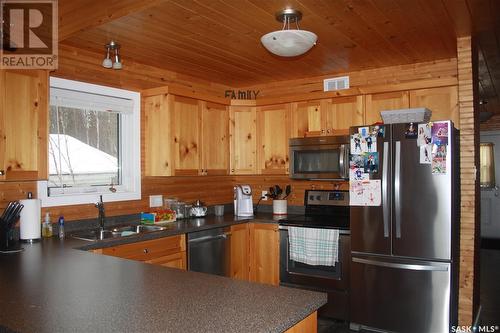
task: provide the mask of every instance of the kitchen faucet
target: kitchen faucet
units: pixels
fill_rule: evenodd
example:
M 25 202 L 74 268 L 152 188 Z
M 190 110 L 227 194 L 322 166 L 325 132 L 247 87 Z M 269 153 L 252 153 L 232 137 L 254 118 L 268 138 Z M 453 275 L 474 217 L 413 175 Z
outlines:
M 102 233 L 104 229 L 105 213 L 104 205 L 102 197 L 102 195 L 100 195 L 100 201 L 95 204 L 95 206 L 98 210 L 99 230 L 100 228 L 101 233 Z

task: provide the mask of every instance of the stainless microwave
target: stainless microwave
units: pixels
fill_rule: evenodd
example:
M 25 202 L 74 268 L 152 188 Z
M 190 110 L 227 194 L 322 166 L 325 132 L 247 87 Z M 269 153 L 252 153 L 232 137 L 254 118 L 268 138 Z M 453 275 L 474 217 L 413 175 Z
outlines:
M 310 179 L 308 180 L 323 179 L 343 180 L 349 178 L 349 148 L 350 144 L 349 136 L 321 136 L 323 137 L 292 138 L 289 140 L 290 158 L 290 178 L 297 179 Z

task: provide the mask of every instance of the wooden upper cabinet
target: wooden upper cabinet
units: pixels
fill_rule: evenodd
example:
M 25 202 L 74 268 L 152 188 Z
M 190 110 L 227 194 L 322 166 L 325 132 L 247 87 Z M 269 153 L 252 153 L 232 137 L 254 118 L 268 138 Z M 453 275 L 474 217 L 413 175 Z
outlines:
M 249 224 L 250 246 L 250 281 L 279 286 L 279 232 L 277 224 L 251 223 Z
M 284 174 L 288 173 L 289 160 L 288 147 L 288 140 L 290 137 L 290 109 L 289 105 L 284 104 L 257 108 L 257 135 L 258 173 L 267 174 Z
M 255 174 L 257 170 L 256 148 L 256 107 L 230 106 L 230 123 L 229 127 L 230 133 L 230 174 Z
M 335 134 L 336 130 L 344 130 L 349 129 L 351 126 L 364 125 L 364 97 L 361 95 L 359 96 L 339 97 L 323 102 L 322 106 L 321 119 L 322 128 L 330 135 Z
M 432 112 L 431 120 L 452 120 L 457 128 L 459 127 L 458 89 L 457 86 L 450 86 L 448 87 L 444 87 L 424 89 L 414 90 L 410 91 L 410 107 L 425 107 L 431 110 Z
M 203 175 L 224 175 L 228 174 L 229 164 L 229 112 L 226 106 L 209 102 L 201 102 L 202 108 L 201 135 L 202 142 L 201 149 L 201 156 L 202 164 L 200 172 Z
M 409 100 L 409 91 L 401 91 L 399 92 L 395 92 L 372 94 L 366 94 L 365 120 L 365 124 L 369 125 L 373 124 L 377 122 L 382 122 L 382 119 L 380 115 L 380 111 L 389 110 L 402 109 L 409 108 L 410 105 Z
M 346 132 L 349 127 L 364 124 L 364 96 L 349 96 L 344 97 L 331 98 L 304 102 L 294 103 L 291 104 L 291 137 L 319 136 L 320 135 L 333 135 Z
M 171 110 L 173 103 L 173 95 L 163 94 L 160 95 L 144 97 L 144 111 L 143 115 L 144 119 L 144 136 L 145 176 L 171 176 L 173 168 L 172 157 L 171 130 Z
M 291 103 L 291 137 L 303 137 L 307 136 L 309 132 L 321 132 L 321 104 L 327 103 L 327 100 L 315 100 L 313 101 L 302 102 L 296 103 Z
M 35 180 L 48 178 L 48 163 L 47 159 L 48 151 L 48 91 L 49 87 L 47 71 L 24 70 L 20 71 L 1 70 L 0 76 L 0 180 Z
M 173 112 L 172 116 L 173 134 L 174 173 L 176 176 L 189 175 L 198 175 L 200 167 L 200 133 L 201 111 L 200 102 L 194 99 L 176 96 L 173 96 Z

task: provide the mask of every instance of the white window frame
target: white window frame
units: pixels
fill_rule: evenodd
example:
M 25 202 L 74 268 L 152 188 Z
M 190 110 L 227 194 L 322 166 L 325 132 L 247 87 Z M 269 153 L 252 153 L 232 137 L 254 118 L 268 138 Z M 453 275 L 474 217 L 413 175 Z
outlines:
M 133 112 L 129 113 L 121 113 L 120 140 L 120 153 L 122 165 L 121 173 L 122 185 L 115 186 L 116 192 L 111 192 L 108 187 L 81 187 L 81 191 L 75 192 L 75 188 L 68 189 L 67 193 L 48 196 L 48 180 L 37 181 L 38 189 L 38 198 L 41 199 L 42 207 L 47 207 L 71 205 L 95 203 L 99 201 L 99 196 L 102 195 L 104 202 L 108 202 L 132 200 L 141 200 L 141 194 L 140 143 L 140 93 L 136 92 L 76 81 L 50 77 L 50 87 L 79 91 L 101 95 L 129 99 L 133 102 Z

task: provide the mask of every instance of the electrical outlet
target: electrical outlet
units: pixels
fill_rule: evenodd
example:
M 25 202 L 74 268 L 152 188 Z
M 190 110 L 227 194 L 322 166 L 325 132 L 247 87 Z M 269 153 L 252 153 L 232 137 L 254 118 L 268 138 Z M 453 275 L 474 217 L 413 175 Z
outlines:
M 163 204 L 163 196 L 161 195 L 150 195 L 149 198 L 149 206 L 150 208 L 155 207 L 161 207 Z
M 263 190 L 261 196 L 263 201 L 267 201 L 268 199 L 268 195 L 267 197 L 268 191 Z

